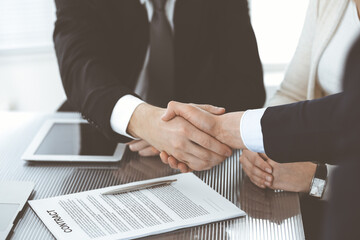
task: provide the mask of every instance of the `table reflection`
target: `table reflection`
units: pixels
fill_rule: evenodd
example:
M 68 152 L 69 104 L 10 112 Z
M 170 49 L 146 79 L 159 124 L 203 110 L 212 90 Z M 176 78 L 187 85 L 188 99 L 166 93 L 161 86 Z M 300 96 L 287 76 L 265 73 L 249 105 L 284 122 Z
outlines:
M 269 220 L 274 223 L 281 224 L 284 220 L 292 217 L 296 215 L 300 214 L 300 209 L 298 205 L 298 201 L 294 201 L 294 193 L 287 192 L 281 191 L 276 191 L 269 189 L 262 189 L 253 184 L 250 180 L 249 177 L 244 174 L 238 193 L 238 199 L 240 199 L 240 203 L 241 209 L 245 211 L 250 217 L 257 219 Z

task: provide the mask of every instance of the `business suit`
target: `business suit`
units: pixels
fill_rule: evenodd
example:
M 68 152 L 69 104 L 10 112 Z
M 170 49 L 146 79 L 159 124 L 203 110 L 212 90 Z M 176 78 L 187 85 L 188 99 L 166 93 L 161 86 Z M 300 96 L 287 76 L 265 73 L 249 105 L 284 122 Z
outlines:
M 134 94 L 134 90 L 146 53 L 149 43 L 149 24 L 146 11 L 139 1 L 131 0 L 96 1 L 80 0 L 56 0 L 57 12 L 57 18 L 54 34 L 54 42 L 64 88 L 67 95 L 69 104 L 77 111 L 81 112 L 86 119 L 108 136 L 120 141 L 129 140 L 112 131 L 110 124 L 110 116 L 114 106 L 119 98 L 127 94 Z M 203 102 L 226 107 L 228 111 L 251 108 L 261 107 L 265 99 L 265 94 L 262 78 L 262 70 L 254 34 L 249 20 L 247 1 L 243 0 L 177 0 L 174 15 L 175 89 L 173 99 L 184 102 Z
M 265 150 L 269 157 L 280 162 L 313 161 L 317 161 L 325 163 L 340 163 L 342 158 L 357 156 L 358 148 L 360 141 L 360 109 L 358 106 L 360 102 L 360 64 L 360 38 L 358 38 L 356 43 L 351 49 L 348 57 L 343 80 L 343 92 L 316 100 L 306 101 L 280 106 L 271 107 L 267 108 L 261 120 L 261 123 Z
M 268 108 L 265 112 L 261 120 L 265 150 L 268 156 L 280 162 L 315 161 L 326 163 L 336 163 L 340 165 L 332 181 L 334 185 L 331 198 L 325 219 L 323 231 L 323 239 L 360 239 L 360 234 L 357 228 L 360 217 L 360 189 L 357 185 L 360 181 L 360 164 L 358 152 L 360 144 L 360 110 L 359 106 L 360 100 L 360 67 L 360 37 L 350 51 L 345 70 L 344 81 L 344 92 L 321 99 Z
M 357 106 L 360 101 L 360 92 L 359 83 L 352 81 L 348 72 L 344 80 L 351 79 L 345 86 L 347 88 L 344 92 L 330 96 L 315 100 L 268 108 L 261 119 L 265 150 L 269 157 L 280 162 L 317 161 L 324 163 L 336 164 L 342 157 L 356 154 L 360 138 L 360 112 Z M 353 73 L 356 70 L 350 69 Z

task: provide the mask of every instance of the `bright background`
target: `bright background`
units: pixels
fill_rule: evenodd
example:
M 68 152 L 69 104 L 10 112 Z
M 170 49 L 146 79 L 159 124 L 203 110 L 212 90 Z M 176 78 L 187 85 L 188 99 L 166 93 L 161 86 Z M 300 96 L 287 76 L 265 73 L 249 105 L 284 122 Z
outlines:
M 55 18 L 55 9 L 54 2 L 50 0 L 0 0 L 0 110 L 39 111 L 55 111 L 66 98 L 62 87 L 52 41 L 52 34 Z M 258 42 L 260 54 L 265 72 L 264 78 L 268 97 L 273 94 L 283 78 L 284 71 L 294 52 L 301 30 L 307 6 L 309 0 L 251 0 L 249 5 L 252 22 Z

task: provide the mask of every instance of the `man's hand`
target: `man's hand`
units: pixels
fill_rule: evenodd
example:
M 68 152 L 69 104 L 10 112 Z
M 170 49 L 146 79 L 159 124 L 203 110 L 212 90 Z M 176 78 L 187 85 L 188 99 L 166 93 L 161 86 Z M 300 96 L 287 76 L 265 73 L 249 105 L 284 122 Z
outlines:
M 241 149 L 245 148 L 240 133 L 240 123 L 243 112 L 236 112 L 220 115 L 214 115 L 198 105 L 191 104 L 187 104 L 171 101 L 168 105 L 166 112 L 162 117 L 163 121 L 168 121 L 172 119 L 177 116 L 180 116 L 188 121 L 197 128 L 204 132 L 209 134 L 217 139 L 221 142 L 233 148 L 237 149 Z
M 273 182 L 273 177 L 272 172 L 273 170 L 271 165 L 266 161 L 267 157 L 263 154 L 264 158 L 260 154 L 247 150 L 243 150 L 241 155 L 240 158 L 240 162 L 242 163 L 242 167 L 245 172 L 253 183 L 257 186 L 261 188 L 271 187 Z
M 130 150 L 134 152 L 138 152 L 140 156 L 146 157 L 157 156 L 161 153 L 159 151 L 144 140 L 134 140 L 128 143 L 129 147 Z
M 168 164 L 171 168 L 180 170 L 183 173 L 192 172 L 193 170 L 188 165 L 184 163 L 179 161 L 172 156 L 170 156 L 165 152 L 164 151 L 160 153 L 160 157 L 162 161 L 164 164 Z
M 141 138 L 160 151 L 164 151 L 182 162 L 187 164 L 191 169 L 198 170 L 203 170 L 208 169 L 217 164 L 223 161 L 226 157 L 231 156 L 232 152 L 231 149 L 214 138 L 194 127 L 191 123 L 180 117 L 176 117 L 167 122 L 161 120 L 161 116 L 165 113 L 164 109 L 158 108 L 145 103 L 138 105 L 131 118 L 128 127 L 128 133 L 135 137 Z

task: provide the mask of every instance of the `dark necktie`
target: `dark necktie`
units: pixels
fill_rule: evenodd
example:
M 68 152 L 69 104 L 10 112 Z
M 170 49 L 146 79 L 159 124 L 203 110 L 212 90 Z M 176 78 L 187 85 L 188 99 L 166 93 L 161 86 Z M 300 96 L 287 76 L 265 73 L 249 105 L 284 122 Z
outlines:
M 158 106 L 165 107 L 169 101 L 173 99 L 174 81 L 174 60 L 173 37 L 171 27 L 165 14 L 165 4 L 167 0 L 151 0 L 153 4 L 154 10 L 153 16 L 150 25 L 150 53 L 148 66 L 149 76 L 149 85 L 147 101 L 151 104 Z

